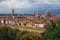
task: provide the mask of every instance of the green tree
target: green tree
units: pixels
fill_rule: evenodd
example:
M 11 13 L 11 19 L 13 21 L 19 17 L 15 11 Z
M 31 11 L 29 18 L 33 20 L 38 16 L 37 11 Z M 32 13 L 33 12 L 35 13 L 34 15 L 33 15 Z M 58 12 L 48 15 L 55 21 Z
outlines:
M 8 40 L 7 31 L 8 33 L 8 27 L 6 27 L 0 26 L 0 40 Z
M 38 33 L 27 33 L 23 35 L 20 40 L 40 40 L 42 36 Z
M 9 40 L 15 40 L 16 36 L 16 33 L 20 31 L 18 29 L 14 29 L 10 28 L 8 30 L 8 34 Z
M 20 40 L 20 38 L 25 34 L 29 32 L 26 31 L 19 31 L 16 35 L 16 36 L 15 40 Z
M 51 21 L 51 23 L 46 30 L 46 31 L 43 37 L 43 40 L 60 40 L 60 22 L 58 23 L 54 23 L 56 22 Z

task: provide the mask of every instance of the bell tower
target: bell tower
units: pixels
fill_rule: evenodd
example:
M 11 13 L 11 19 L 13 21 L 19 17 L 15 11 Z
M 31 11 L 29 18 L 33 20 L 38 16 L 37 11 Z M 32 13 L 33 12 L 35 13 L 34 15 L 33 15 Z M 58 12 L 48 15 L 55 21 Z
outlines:
M 39 11 L 37 10 L 36 14 L 35 12 L 35 17 L 40 17 Z

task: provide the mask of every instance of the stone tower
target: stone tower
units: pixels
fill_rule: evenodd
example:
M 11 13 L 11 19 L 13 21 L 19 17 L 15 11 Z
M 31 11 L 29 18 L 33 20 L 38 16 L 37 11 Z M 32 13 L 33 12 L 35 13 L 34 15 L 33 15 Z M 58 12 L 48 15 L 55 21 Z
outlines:
M 14 20 L 14 9 L 12 9 L 12 17 Z
M 14 9 L 12 9 L 12 15 L 14 15 Z

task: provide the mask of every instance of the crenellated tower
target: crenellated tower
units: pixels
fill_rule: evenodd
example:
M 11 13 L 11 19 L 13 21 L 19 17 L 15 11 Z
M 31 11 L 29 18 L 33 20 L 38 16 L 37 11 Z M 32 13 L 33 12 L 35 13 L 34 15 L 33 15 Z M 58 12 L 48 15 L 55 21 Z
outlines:
M 14 15 L 14 9 L 12 9 L 12 15 Z
M 12 9 L 12 14 L 11 15 L 14 20 L 14 9 Z

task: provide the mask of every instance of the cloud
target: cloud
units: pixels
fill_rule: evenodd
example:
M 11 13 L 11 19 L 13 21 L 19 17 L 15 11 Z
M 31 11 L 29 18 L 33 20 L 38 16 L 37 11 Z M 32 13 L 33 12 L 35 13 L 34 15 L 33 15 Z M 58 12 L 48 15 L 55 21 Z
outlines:
M 11 8 L 24 8 L 33 7 L 41 5 L 50 4 L 48 5 L 52 5 L 56 6 L 54 5 L 60 6 L 60 0 L 0 0 L 0 6 L 2 6 L 5 8 L 5 7 L 8 8 L 6 7 Z M 3 7 L 0 7 L 1 8 Z
M 0 5 L 4 5 L 9 7 L 12 8 L 21 8 L 33 6 L 27 1 L 22 1 L 12 0 L 8 0 L 6 1 L 0 2 Z
M 33 8 L 35 10 L 40 9 L 44 10 L 45 9 L 55 9 L 53 10 L 58 9 L 60 9 L 60 0 L 0 0 L 0 14 L 2 12 L 6 12 L 7 14 L 7 11 L 13 9 L 11 8 L 16 8 L 18 10 L 19 8 L 19 12 L 21 11 L 22 12 L 27 11 L 27 12 L 30 11 L 30 8 L 33 13 Z M 20 10 L 24 10 L 25 11 L 22 11 Z
M 60 4 L 60 1 L 58 0 L 38 0 L 34 3 L 37 4 Z
M 0 2 L 5 1 L 7 0 L 0 0 Z

